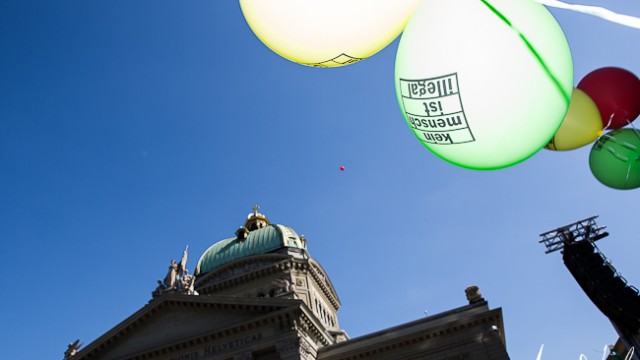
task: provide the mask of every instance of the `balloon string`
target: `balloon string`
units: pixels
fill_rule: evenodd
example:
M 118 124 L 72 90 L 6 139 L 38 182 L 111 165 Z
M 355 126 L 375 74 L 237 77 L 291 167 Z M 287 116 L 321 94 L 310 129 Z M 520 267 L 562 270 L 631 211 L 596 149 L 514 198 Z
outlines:
M 631 168 L 631 162 L 628 163 L 627 173 L 625 179 L 625 188 L 628 188 L 628 184 Z
M 544 346 L 544 344 L 541 345 L 541 346 L 536 360 L 541 360 L 543 350 Z
M 610 153 L 616 158 L 626 163 L 629 163 L 629 158 L 628 158 L 617 152 L 612 148 L 608 146 L 607 151 Z
M 582 5 L 570 4 L 555 0 L 534 0 L 542 4 L 553 7 L 570 10 L 595 16 L 615 23 L 634 28 L 640 29 L 640 18 L 617 13 L 602 7 Z
M 608 130 L 610 125 L 611 125 L 614 115 L 613 112 L 610 116 L 608 121 L 606 125 L 603 130 Z
M 604 137 L 616 144 L 620 145 L 634 151 L 638 152 L 638 150 L 636 146 L 632 144 L 625 142 L 620 143 L 614 138 L 608 134 L 604 134 L 600 137 Z M 627 124 L 631 126 L 633 130 L 633 134 L 639 139 L 640 139 L 640 132 L 627 118 Z M 612 114 L 609 121 L 605 127 L 604 126 L 603 131 L 607 130 L 609 126 L 611 123 L 611 119 L 613 118 L 613 114 Z
M 631 150 L 633 150 L 637 151 L 638 149 L 636 146 L 630 143 L 624 141 L 620 141 L 609 134 L 611 134 L 612 133 L 608 133 L 601 136 L 606 138 L 613 143 L 627 148 Z
M 638 148 L 634 145 L 627 142 L 623 141 L 621 145 L 626 148 L 630 150 L 638 152 Z
M 601 137 L 604 137 L 613 143 L 620 146 L 624 147 L 637 153 L 640 153 L 635 145 L 629 143 L 624 141 L 620 141 L 616 139 L 612 136 L 608 134 L 606 134 Z M 610 153 L 611 151 L 615 156 L 613 148 L 609 148 Z
M 631 122 L 627 119 L 626 118 L 627 123 L 632 127 L 634 131 L 633 132 L 636 136 L 637 137 L 640 139 L 640 131 L 638 131 L 637 127 L 636 129 L 634 125 L 633 126 L 633 122 Z

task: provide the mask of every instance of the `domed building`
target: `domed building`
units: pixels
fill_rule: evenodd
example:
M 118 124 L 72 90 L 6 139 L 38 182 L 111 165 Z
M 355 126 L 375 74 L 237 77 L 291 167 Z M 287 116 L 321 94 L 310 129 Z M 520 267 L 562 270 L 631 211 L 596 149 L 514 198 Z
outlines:
M 210 359 L 215 360 L 285 360 L 426 359 L 507 359 L 501 309 L 490 309 L 476 287 L 466 289 L 468 305 L 353 339 L 339 326 L 338 313 L 341 304 L 331 280 L 319 263 L 309 256 L 305 239 L 289 226 L 273 223 L 256 206 L 234 236 L 214 243 L 200 257 L 193 275 L 187 271 L 187 248 L 178 264 L 172 260 L 165 278 L 153 292 L 151 301 L 137 312 L 84 348 L 79 348 L 77 341 L 69 345 L 64 360 L 122 359 L 135 360 L 151 359 L 176 360 Z

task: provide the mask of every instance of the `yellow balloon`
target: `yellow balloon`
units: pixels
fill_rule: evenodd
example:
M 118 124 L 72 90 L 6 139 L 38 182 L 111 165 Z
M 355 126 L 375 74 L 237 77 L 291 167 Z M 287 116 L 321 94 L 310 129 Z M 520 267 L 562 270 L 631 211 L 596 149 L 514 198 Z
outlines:
M 546 147 L 548 149 L 562 151 L 576 149 L 589 144 L 596 140 L 602 134 L 603 126 L 600 113 L 594 101 L 585 93 L 579 89 L 574 88 L 567 113 L 559 129 Z
M 272 50 L 285 58 L 304 65 L 316 67 L 335 67 L 351 64 L 373 55 L 394 40 L 402 31 L 420 0 L 324 0 L 320 1 L 300 0 L 240 0 L 240 5 L 245 18 L 250 27 L 259 39 Z

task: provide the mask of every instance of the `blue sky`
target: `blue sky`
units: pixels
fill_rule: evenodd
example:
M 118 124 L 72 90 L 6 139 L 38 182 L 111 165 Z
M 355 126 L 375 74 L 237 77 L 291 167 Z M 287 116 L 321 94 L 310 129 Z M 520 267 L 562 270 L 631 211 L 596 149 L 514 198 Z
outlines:
M 272 222 L 289 225 L 308 238 L 310 253 L 326 268 L 341 298 L 340 325 L 353 337 L 466 304 L 464 287 L 477 284 L 492 307 L 503 307 L 508 350 L 513 360 L 534 359 L 541 344 L 546 344 L 543 359 L 601 358 L 601 347 L 618 339 L 607 319 L 588 300 L 563 265 L 560 254 L 545 255 L 537 234 L 598 213 L 612 235 L 598 244 L 630 283 L 640 286 L 636 213 L 639 192 L 608 189 L 592 177 L 588 165 L 589 147 L 562 153 L 542 151 L 523 163 L 503 170 L 483 172 L 462 169 L 439 160 L 415 139 L 401 116 L 394 92 L 393 75 L 397 40 L 373 57 L 345 68 L 312 69 L 282 59 L 259 42 L 245 23 L 236 0 L 206 0 L 67 1 L 13 0 L 0 2 L 0 246 L 7 275 L 2 289 L 1 328 L 4 358 L 25 359 L 61 358 L 68 342 L 80 338 L 85 345 L 146 304 L 172 258 L 178 258 L 189 244 L 191 270 L 200 254 L 214 242 L 231 236 L 256 203 Z M 570 44 L 575 68 L 575 83 L 592 70 L 606 66 L 619 66 L 640 75 L 640 32 L 582 14 L 552 9 Z M 581 2 L 640 17 L 640 4 L 630 0 Z

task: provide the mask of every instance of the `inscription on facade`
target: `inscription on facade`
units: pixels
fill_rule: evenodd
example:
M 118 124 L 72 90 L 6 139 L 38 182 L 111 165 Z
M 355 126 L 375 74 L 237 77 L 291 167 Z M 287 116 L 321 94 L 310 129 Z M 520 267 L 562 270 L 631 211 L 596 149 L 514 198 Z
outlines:
M 193 352 L 186 354 L 181 355 L 174 357 L 173 357 L 169 360 L 189 360 L 200 359 L 199 352 L 195 351 L 197 352 Z
M 188 352 L 174 357 L 171 357 L 170 360 L 187 360 L 206 359 L 218 355 L 219 353 L 243 347 L 254 342 L 261 340 L 263 337 L 262 333 L 257 333 L 255 334 L 249 335 L 229 341 L 223 343 L 207 346 L 197 350 Z

